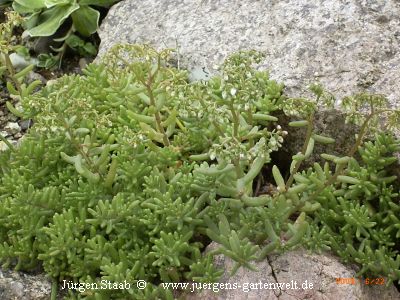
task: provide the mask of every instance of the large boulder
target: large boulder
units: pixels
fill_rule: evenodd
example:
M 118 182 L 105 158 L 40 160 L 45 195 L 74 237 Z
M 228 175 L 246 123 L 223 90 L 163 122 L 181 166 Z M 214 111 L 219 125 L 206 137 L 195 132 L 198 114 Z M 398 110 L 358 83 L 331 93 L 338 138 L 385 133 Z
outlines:
M 273 255 L 256 264 L 258 273 L 241 267 L 234 276 L 228 276 L 234 265 L 234 261 L 222 255 L 215 256 L 215 264 L 226 271 L 219 282 L 209 286 L 205 285 L 203 291 L 190 286 L 185 294 L 185 299 L 190 300 L 243 300 L 247 299 L 262 300 L 298 300 L 302 299 L 325 300 L 335 300 L 339 299 L 354 300 L 373 300 L 378 299 L 387 300 L 400 299 L 400 294 L 392 284 L 388 289 L 382 285 L 367 285 L 364 281 L 356 277 L 356 266 L 344 266 L 338 258 L 328 253 L 322 254 L 309 254 L 304 248 L 278 255 Z M 211 243 L 207 250 L 218 248 L 217 244 Z
M 116 43 L 149 43 L 159 48 L 171 47 L 178 48 L 181 66 L 194 70 L 198 77 L 208 77 L 206 73 L 202 76 L 197 74 L 200 69 L 213 74 L 213 67 L 221 63 L 229 53 L 244 49 L 257 49 L 267 54 L 262 65 L 270 70 L 272 78 L 282 81 L 286 84 L 288 92 L 298 96 L 309 83 L 319 80 L 325 87 L 339 97 L 364 90 L 386 94 L 392 102 L 399 101 L 400 91 L 397 84 L 400 79 L 400 2 L 395 0 L 380 1 L 376 0 L 349 0 L 345 1 L 323 0 L 310 1 L 306 0 L 264 1 L 248 0 L 187 0 L 183 1 L 169 0 L 125 0 L 113 6 L 104 20 L 99 31 L 101 42 L 99 56 Z

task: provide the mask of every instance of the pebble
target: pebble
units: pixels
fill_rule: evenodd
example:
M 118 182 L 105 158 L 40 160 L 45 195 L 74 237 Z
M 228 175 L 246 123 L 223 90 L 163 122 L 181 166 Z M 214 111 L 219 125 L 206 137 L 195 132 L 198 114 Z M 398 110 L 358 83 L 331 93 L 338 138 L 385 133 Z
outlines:
M 17 71 L 21 70 L 28 66 L 32 64 L 36 64 L 37 63 L 37 59 L 32 58 L 28 60 L 24 57 L 16 53 L 11 53 L 10 55 L 10 59 L 12 64 Z
M 9 120 L 13 122 L 16 122 L 18 119 L 18 117 L 12 114 L 9 114 L 8 117 Z
M 79 61 L 79 65 L 80 69 L 84 69 L 88 64 L 88 60 L 85 58 L 80 58 Z
M 17 124 L 19 123 L 14 122 L 11 122 L 7 123 L 5 127 L 4 126 L 4 130 L 10 135 L 13 135 L 21 131 L 21 127 Z
M 40 74 L 35 72 L 29 72 L 29 74 L 27 74 L 26 79 L 28 83 L 30 83 L 36 80 L 38 80 L 42 82 L 44 84 L 46 84 L 47 80 Z
M 8 149 L 8 148 L 7 144 L 2 141 L 0 141 L 0 151 L 4 151 Z
M 25 58 L 20 55 L 16 53 L 11 53 L 9 57 L 11 62 L 15 69 L 20 70 L 30 65 L 30 62 L 25 59 Z
M 29 120 L 24 120 L 20 122 L 20 126 L 23 131 L 26 131 L 30 126 L 31 128 L 32 122 L 29 118 Z
M 0 131 L 0 135 L 3 137 L 8 137 L 10 134 L 8 132 L 4 131 Z

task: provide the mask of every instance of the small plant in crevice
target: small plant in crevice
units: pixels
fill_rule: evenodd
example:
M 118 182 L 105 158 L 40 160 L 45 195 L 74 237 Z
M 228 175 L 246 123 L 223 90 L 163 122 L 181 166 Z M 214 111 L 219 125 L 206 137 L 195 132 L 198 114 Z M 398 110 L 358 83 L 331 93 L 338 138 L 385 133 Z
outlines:
M 117 45 L 106 55 L 101 63 L 88 65 L 83 75 L 64 76 L 37 93 L 22 98 L 21 117 L 34 119 L 34 125 L 18 147 L 0 154 L 0 259 L 3 264 L 22 270 L 32 269 L 40 265 L 53 280 L 53 291 L 61 280 L 100 285 L 102 280 L 116 282 L 145 280 L 148 284 L 145 290 L 139 290 L 133 285 L 127 290 L 98 289 L 69 292 L 68 299 L 173 299 L 172 291 L 163 289 L 159 283 L 189 281 L 208 282 L 217 281 L 222 272 L 213 266 L 213 255 L 222 253 L 236 261 L 232 273 L 242 266 L 255 270 L 254 260 L 304 244 L 318 249 L 335 248 L 330 239 L 335 239 L 340 247 L 339 230 L 324 213 L 325 197 L 335 197 L 339 203 L 351 206 L 360 223 L 350 223 L 352 215 L 342 221 L 349 223 L 347 230 L 363 237 L 369 231 L 371 242 L 365 242 L 359 256 L 349 256 L 349 260 L 365 259 L 363 249 L 376 249 L 375 241 L 381 238 L 370 223 L 381 221 L 390 228 L 390 238 L 398 226 L 392 215 L 381 214 L 378 221 L 365 221 L 364 208 L 355 204 L 367 183 L 359 188 L 355 178 L 362 182 L 370 180 L 377 190 L 387 188 L 384 207 L 392 207 L 396 196 L 391 190 L 390 174 L 383 173 L 392 158 L 375 166 L 374 181 L 353 175 L 366 166 L 361 161 L 356 163 L 352 153 L 343 158 L 323 155 L 337 166 L 337 173 L 333 173 L 328 163 L 308 170 L 301 170 L 301 162 L 311 155 L 314 143 L 333 143 L 332 139 L 314 131 L 313 118 L 318 102 L 332 104 L 332 98 L 318 86 L 313 87 L 317 100 L 287 98 L 283 94 L 283 85 L 269 79 L 268 72 L 254 70 L 253 65 L 261 60 L 262 55 L 254 51 L 235 53 L 221 67 L 221 75 L 204 82 L 188 83 L 187 72 L 169 67 L 168 60 L 171 50 L 157 51 L 148 46 L 134 45 Z M 268 194 L 257 193 L 256 181 L 262 169 L 271 162 L 271 153 L 279 150 L 286 135 L 274 114 L 279 109 L 305 118 L 289 124 L 308 128 L 305 147 L 293 157 L 290 179 L 284 181 L 276 165 L 272 169 L 278 190 Z M 361 127 L 357 149 L 364 149 L 368 163 L 391 156 L 397 145 L 393 138 L 380 134 L 375 142 L 363 143 L 366 130 L 373 117 L 368 117 L 367 125 Z M 399 278 L 390 269 L 395 251 L 381 252 L 386 258 L 384 265 L 393 281 Z M 216 249 L 203 254 L 209 238 L 219 244 Z M 361 250 L 356 240 L 342 234 L 356 249 Z M 374 114 L 381 108 L 372 97 L 374 105 Z M 396 111 L 387 111 L 393 123 Z M 345 103 L 361 102 L 360 96 Z M 383 245 L 389 249 L 392 242 L 388 239 Z M 370 266 L 365 271 L 377 271 Z M 354 250 L 348 247 L 347 256 Z

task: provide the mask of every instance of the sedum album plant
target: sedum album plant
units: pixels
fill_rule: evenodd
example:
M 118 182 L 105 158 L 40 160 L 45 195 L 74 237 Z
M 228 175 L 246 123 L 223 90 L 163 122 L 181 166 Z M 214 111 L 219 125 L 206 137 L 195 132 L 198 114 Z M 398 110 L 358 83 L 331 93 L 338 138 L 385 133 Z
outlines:
M 53 280 L 53 298 L 59 281 L 64 280 L 85 283 L 115 282 L 147 280 L 147 289 L 139 290 L 133 284 L 129 290 L 86 290 L 78 295 L 69 291 L 68 299 L 174 299 L 172 292 L 159 287 L 160 282 L 180 282 L 184 281 L 213 282 L 223 273 L 213 266 L 212 255 L 222 253 L 236 261 L 232 274 L 241 266 L 256 270 L 253 261 L 274 252 L 284 251 L 302 244 L 318 250 L 331 248 L 348 261 L 356 261 L 362 265 L 361 273 L 380 272 L 395 281 L 400 278 L 395 269 L 399 260 L 396 250 L 399 221 L 395 216 L 398 209 L 397 185 L 388 167 L 395 162 L 391 154 L 398 149 L 398 141 L 389 135 L 377 133 L 377 138 L 362 146 L 370 123 L 385 104 L 383 97 L 359 96 L 344 101 L 353 115 L 357 110 L 351 106 L 370 98 L 373 110 L 362 127 L 354 150 L 346 157 L 323 156 L 330 162 L 303 171 L 300 164 L 312 154 L 314 143 L 333 143 L 332 139 L 314 131 L 313 118 L 318 101 L 330 105 L 333 99 L 318 86 L 312 86 L 317 100 L 292 99 L 282 96 L 283 85 L 269 79 L 268 73 L 252 68 L 262 57 L 258 52 L 240 52 L 231 56 L 221 67 L 219 75 L 206 82 L 188 83 L 188 74 L 167 64 L 171 50 L 157 51 L 147 46 L 119 45 L 112 49 L 99 64 L 88 65 L 82 76 L 75 75 L 65 76 L 36 93 L 22 99 L 23 110 L 15 113 L 34 120 L 34 124 L 17 149 L 12 148 L 0 154 L 0 259 L 4 265 L 26 270 L 42 267 Z M 289 125 L 307 129 L 305 145 L 294 157 L 289 177 L 284 179 L 277 165 L 269 169 L 272 152 L 278 151 L 288 133 L 282 129 L 274 115 L 279 109 L 302 118 Z M 267 194 L 259 193 L 264 170 L 271 170 L 278 190 Z M 212 239 L 220 245 L 215 250 L 202 254 Z M 384 258 L 380 266 L 366 263 L 374 256 Z M 386 110 L 392 125 L 398 116 L 398 111 Z M 357 160 L 355 154 L 358 149 L 363 160 Z M 387 231 L 384 238 L 380 232 L 382 227 Z M 362 197 L 369 192 L 368 201 Z

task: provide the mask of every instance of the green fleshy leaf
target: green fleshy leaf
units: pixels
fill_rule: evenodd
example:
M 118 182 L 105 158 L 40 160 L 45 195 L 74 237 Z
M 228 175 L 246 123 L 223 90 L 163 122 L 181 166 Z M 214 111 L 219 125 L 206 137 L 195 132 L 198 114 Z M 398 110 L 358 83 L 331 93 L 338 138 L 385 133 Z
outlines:
M 83 47 L 85 43 L 84 42 L 83 40 L 76 35 L 73 34 L 69 36 L 65 41 L 68 46 L 72 48 Z
M 24 7 L 33 11 L 37 9 L 45 8 L 46 7 L 45 2 L 45 0 L 15 0 L 13 6 L 16 4 Z
M 50 9 L 41 14 L 40 19 L 44 20 L 37 26 L 28 30 L 29 35 L 34 36 L 32 37 L 39 36 L 50 36 L 55 33 L 60 26 L 63 22 L 68 16 L 79 8 L 78 4 L 73 5 L 57 6 Z
M 40 10 L 29 15 L 29 17 L 25 18 L 24 21 L 24 28 L 28 29 L 28 30 L 36 26 L 38 22 L 40 14 Z
M 16 2 L 15 1 L 12 5 L 12 6 L 14 10 L 15 11 L 20 14 L 24 14 L 33 13 L 35 12 L 35 9 L 33 9 L 30 7 L 25 6 L 20 4 Z
M 74 26 L 78 32 L 85 36 L 89 36 L 97 31 L 100 14 L 98 11 L 90 7 L 86 6 L 81 6 L 80 8 L 72 13 L 72 17 Z
M 85 52 L 89 55 L 95 56 L 97 54 L 97 50 L 95 46 L 91 43 L 85 43 L 84 47 L 83 48 Z
M 74 3 L 76 1 L 68 0 L 44 0 L 46 7 L 49 8 L 56 6 L 70 5 Z

